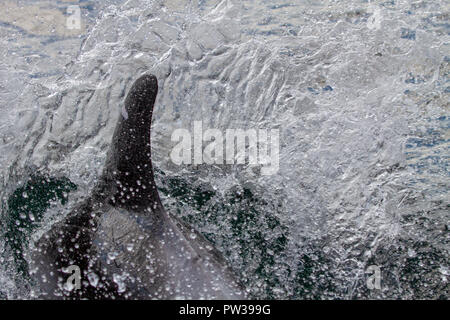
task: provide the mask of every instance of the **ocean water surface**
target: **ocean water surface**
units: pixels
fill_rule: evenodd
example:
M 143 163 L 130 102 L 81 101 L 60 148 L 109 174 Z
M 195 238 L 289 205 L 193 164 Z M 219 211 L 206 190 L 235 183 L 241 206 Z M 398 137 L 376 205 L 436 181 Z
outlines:
M 82 1 L 6 0 L 0 4 L 0 195 L 1 203 L 0 258 L 0 299 L 30 298 L 34 284 L 28 273 L 28 254 L 37 238 L 88 196 L 100 175 L 126 92 L 138 76 L 149 71 L 158 77 L 159 91 L 153 116 L 152 149 L 157 182 L 166 209 L 200 231 L 219 249 L 252 299 L 449 299 L 450 199 L 449 195 L 450 119 L 450 5 L 448 1 L 337 1 L 131 0 Z M 174 165 L 169 156 L 174 144 L 170 136 L 176 128 L 191 128 L 194 120 L 209 128 L 278 129 L 280 133 L 279 171 L 270 176 L 261 175 L 258 167 L 247 165 Z M 374 265 L 381 270 L 381 288 L 370 288 L 366 282 Z M 69 5 L 79 7 L 81 28 L 68 27 Z

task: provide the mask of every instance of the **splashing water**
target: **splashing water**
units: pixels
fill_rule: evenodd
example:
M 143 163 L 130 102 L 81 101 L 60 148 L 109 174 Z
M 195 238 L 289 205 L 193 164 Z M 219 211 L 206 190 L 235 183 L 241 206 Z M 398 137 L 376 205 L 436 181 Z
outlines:
M 16 262 L 7 240 L 11 210 L 7 201 L 37 171 L 77 185 L 68 191 L 69 203 L 53 203 L 26 236 L 33 241 L 74 206 L 88 196 L 101 171 L 117 119 L 121 113 L 124 97 L 136 76 L 149 71 L 158 77 L 160 91 L 155 105 L 152 143 L 157 182 L 166 208 L 200 231 L 220 250 L 252 298 L 448 298 L 449 238 L 449 78 L 450 72 L 448 3 L 441 1 L 414 2 L 404 1 L 263 1 L 169 1 L 120 0 L 97 3 L 88 1 L 80 3 L 82 29 L 66 30 L 66 4 L 38 6 L 35 1 L 24 1 L 21 7 L 10 1 L 0 4 L 0 51 L 4 58 L 0 64 L 0 166 L 3 229 L 0 235 L 0 298 L 28 297 L 33 284 L 14 271 Z M 250 165 L 229 166 L 177 166 L 170 161 L 171 135 L 176 128 L 191 128 L 194 120 L 211 128 L 280 129 L 280 169 L 274 176 L 263 176 Z M 368 266 L 381 268 L 381 289 L 370 289 L 366 284 Z M 24 241 L 23 257 L 31 246 Z M 88 281 L 99 281 L 92 274 Z

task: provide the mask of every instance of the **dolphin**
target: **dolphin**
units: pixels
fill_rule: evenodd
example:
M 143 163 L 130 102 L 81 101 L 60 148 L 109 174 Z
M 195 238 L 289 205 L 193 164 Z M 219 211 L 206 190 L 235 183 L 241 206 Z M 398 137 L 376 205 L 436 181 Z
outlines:
M 114 133 L 102 175 L 89 198 L 77 207 L 36 241 L 30 256 L 31 274 L 35 284 L 37 297 L 43 299 L 245 299 L 245 292 L 219 252 L 196 230 L 167 213 L 162 204 L 155 184 L 151 156 L 151 125 L 153 108 L 158 89 L 156 76 L 146 74 L 136 80 L 128 93 Z

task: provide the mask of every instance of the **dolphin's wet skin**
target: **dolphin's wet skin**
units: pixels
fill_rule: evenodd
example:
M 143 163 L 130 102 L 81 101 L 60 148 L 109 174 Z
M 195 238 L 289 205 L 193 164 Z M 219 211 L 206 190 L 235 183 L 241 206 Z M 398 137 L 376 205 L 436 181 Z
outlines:
M 45 299 L 173 299 L 177 298 L 192 299 L 245 299 L 243 291 L 219 252 L 201 235 L 192 228 L 168 215 L 161 203 L 154 179 L 151 158 L 151 123 L 153 108 L 158 90 L 157 78 L 152 75 L 144 75 L 135 81 L 126 98 L 124 109 L 115 130 L 104 171 L 99 183 L 90 197 L 60 222 L 55 224 L 35 245 L 32 255 L 31 273 L 39 288 L 38 297 Z M 81 288 L 73 286 L 70 279 L 70 266 L 79 268 L 81 279 Z

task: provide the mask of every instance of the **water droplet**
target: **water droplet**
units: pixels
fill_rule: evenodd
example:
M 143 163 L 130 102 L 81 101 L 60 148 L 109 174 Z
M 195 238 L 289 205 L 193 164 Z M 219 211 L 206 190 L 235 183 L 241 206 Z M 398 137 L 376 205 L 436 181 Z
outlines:
M 117 284 L 118 288 L 118 292 L 121 293 L 125 291 L 126 287 L 125 281 L 124 281 L 126 278 L 126 276 L 124 275 L 113 274 L 113 281 Z
M 87 277 L 88 277 L 89 283 L 94 287 L 96 287 L 99 281 L 99 277 L 93 272 L 89 273 Z

